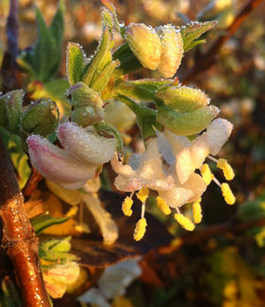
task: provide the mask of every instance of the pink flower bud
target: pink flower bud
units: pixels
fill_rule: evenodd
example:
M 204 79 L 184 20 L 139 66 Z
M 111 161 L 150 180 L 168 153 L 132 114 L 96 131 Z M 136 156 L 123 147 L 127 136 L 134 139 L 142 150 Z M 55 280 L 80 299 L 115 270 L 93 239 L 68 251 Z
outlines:
M 70 155 L 82 163 L 89 163 L 97 165 L 103 164 L 111 160 L 114 154 L 116 147 L 116 142 L 115 138 L 106 138 L 98 135 L 87 129 L 81 127 L 71 122 L 67 122 L 59 126 L 57 133 L 57 135 L 61 143 L 69 154 Z
M 93 165 L 81 163 L 77 161 L 73 158 L 65 151 L 52 144 L 48 140 L 36 135 L 32 135 L 27 138 L 27 142 L 29 147 L 29 153 L 33 167 L 40 172 L 42 176 L 58 184 L 67 189 L 77 189 L 83 186 L 89 179 L 93 178 L 97 167 L 97 165 Z

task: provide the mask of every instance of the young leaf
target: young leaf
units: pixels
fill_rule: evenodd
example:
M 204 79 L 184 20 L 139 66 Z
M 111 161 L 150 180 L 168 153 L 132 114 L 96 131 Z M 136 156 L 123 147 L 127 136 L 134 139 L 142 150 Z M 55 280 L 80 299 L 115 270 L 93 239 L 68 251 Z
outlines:
M 81 46 L 80 45 L 75 43 L 69 42 L 67 46 L 66 58 L 67 68 L 67 78 L 70 85 L 73 85 L 81 80 L 81 76 L 83 72 L 86 62 L 86 57 L 84 52 Z
M 181 28 L 181 35 L 182 33 L 184 52 L 190 51 L 189 50 L 199 43 L 204 43 L 204 40 L 196 41 L 195 40 L 197 39 L 203 34 L 208 31 L 216 25 L 218 23 L 215 21 L 209 21 L 205 22 L 192 22 L 186 25 Z
M 44 231 L 47 228 L 53 225 L 60 224 L 64 223 L 65 222 L 71 218 L 69 217 L 62 217 L 58 218 L 47 215 L 44 215 L 31 219 L 31 223 L 35 229 L 36 235 L 38 235 Z
M 110 29 L 106 28 L 103 33 L 102 36 L 98 49 L 94 56 L 84 69 L 82 77 L 82 81 L 88 85 L 89 87 L 90 85 L 92 80 L 94 76 L 94 75 L 104 60 L 105 62 L 105 57 L 110 50 L 110 35 L 109 30 Z

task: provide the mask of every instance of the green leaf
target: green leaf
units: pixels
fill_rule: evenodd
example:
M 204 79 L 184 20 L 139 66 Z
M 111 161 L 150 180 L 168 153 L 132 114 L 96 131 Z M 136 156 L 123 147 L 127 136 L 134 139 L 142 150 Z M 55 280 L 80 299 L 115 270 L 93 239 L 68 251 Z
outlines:
M 136 71 L 142 68 L 142 65 L 134 55 L 130 48 L 128 43 L 125 43 L 125 44 L 118 48 L 113 55 L 114 60 L 118 59 L 120 61 L 120 65 L 115 69 L 114 75 L 114 79 L 118 79 L 120 76 L 128 74 L 134 71 Z
M 19 188 L 22 189 L 25 185 L 29 177 L 31 172 L 30 167 L 29 168 L 27 161 L 28 161 L 28 157 L 23 151 L 20 138 L 17 136 L 12 134 L 6 130 L 4 128 L 0 127 L 0 133 L 2 136 L 9 155 L 18 175 L 18 180 Z
M 49 29 L 47 26 L 39 9 L 36 7 L 36 19 L 38 34 L 38 39 L 36 45 L 30 50 L 23 50 L 18 59 L 19 64 L 30 73 L 31 77 L 40 81 L 45 82 L 52 78 L 58 70 L 60 63 L 62 50 L 61 50 L 63 39 L 64 26 L 63 9 L 63 1 L 60 1 L 58 8 L 51 25 Z
M 99 92 L 99 93 L 103 91 L 108 84 L 111 78 L 115 69 L 119 64 L 119 61 L 117 60 L 115 61 L 113 61 L 108 64 L 107 65 L 102 71 L 97 78 L 92 84 L 91 82 L 91 87 L 94 91 Z
M 184 52 L 186 52 L 192 48 L 199 43 L 203 43 L 205 41 L 198 41 L 195 43 L 194 41 L 200 37 L 203 34 L 208 31 L 212 28 L 217 24 L 217 21 L 209 21 L 205 22 L 192 22 L 186 25 L 181 28 L 181 32 L 183 40 L 183 44 Z
M 80 45 L 75 43 L 69 42 L 67 46 L 66 58 L 67 74 L 68 81 L 70 85 L 73 85 L 81 80 L 81 77 L 86 64 L 86 56 L 81 46 Z
M 33 226 L 37 235 L 41 234 L 45 229 L 53 225 L 60 224 L 64 223 L 65 222 L 71 218 L 69 217 L 62 217 L 58 218 L 56 217 L 52 217 L 48 215 L 42 215 L 31 219 L 31 223 Z
M 94 56 L 91 60 L 86 66 L 83 72 L 82 79 L 83 82 L 90 86 L 90 85 L 95 73 L 98 74 L 102 71 L 98 71 L 98 69 L 102 63 L 103 61 L 105 64 L 105 56 L 109 53 L 110 49 L 110 41 L 111 37 L 110 36 L 109 30 L 107 27 L 103 32 L 102 37 L 97 50 Z
M 141 79 L 141 80 L 122 82 L 116 86 L 114 88 L 115 93 L 127 96 L 133 99 L 140 100 L 138 101 L 145 102 L 150 102 L 154 100 L 155 96 L 155 92 L 160 88 L 173 83 L 175 81 L 171 80 L 165 80 L 145 79 Z

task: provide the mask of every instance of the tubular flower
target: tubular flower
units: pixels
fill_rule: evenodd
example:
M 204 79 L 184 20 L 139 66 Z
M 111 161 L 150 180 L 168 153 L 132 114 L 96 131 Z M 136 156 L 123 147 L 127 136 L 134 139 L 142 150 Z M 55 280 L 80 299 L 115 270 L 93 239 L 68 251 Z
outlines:
M 163 151 L 159 150 L 159 145 L 162 145 L 160 138 L 152 138 L 147 141 L 147 147 L 145 152 L 136 159 L 134 159 L 134 165 L 123 165 L 118 160 L 116 155 L 111 161 L 114 170 L 118 175 L 115 180 L 115 184 L 116 188 L 122 191 L 131 192 L 130 196 L 126 197 L 122 205 L 122 209 L 125 215 L 132 216 L 132 198 L 135 192 L 137 197 L 142 203 L 142 210 L 141 217 L 137 224 L 134 236 L 137 241 L 143 238 L 145 232 L 146 222 L 144 227 L 140 227 L 145 219 L 144 218 L 146 201 L 149 194 L 149 189 L 158 192 L 157 202 L 157 206 L 166 216 L 172 212 L 170 208 L 174 208 L 180 214 L 178 208 L 187 203 L 195 201 L 199 198 L 206 188 L 206 184 L 200 175 L 194 173 L 185 184 L 181 184 L 177 176 L 175 168 L 175 158 L 168 142 L 163 145 Z M 179 137 L 185 142 L 181 145 L 186 146 L 186 138 Z M 163 141 L 167 139 L 164 137 Z M 162 162 L 164 159 L 165 163 Z
M 32 135 L 27 138 L 29 153 L 32 164 L 44 177 L 57 184 L 67 189 L 72 190 L 80 188 L 90 179 L 94 177 L 100 165 L 106 163 L 113 157 L 116 146 L 115 139 L 108 139 L 92 133 L 87 127 L 86 129 L 69 122 L 59 126 L 57 133 L 58 138 L 65 149 L 64 150 L 54 145 L 47 140 L 38 135 Z

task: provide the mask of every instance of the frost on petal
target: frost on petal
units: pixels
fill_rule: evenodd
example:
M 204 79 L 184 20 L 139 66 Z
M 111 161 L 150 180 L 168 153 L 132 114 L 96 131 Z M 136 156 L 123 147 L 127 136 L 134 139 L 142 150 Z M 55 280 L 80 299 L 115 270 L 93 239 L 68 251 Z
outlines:
M 87 207 L 92 214 L 99 226 L 103 237 L 104 243 L 104 244 L 109 245 L 115 242 L 118 237 L 118 230 L 117 226 L 109 213 L 102 208 L 99 199 L 94 197 L 94 196 L 87 194 L 82 198 L 85 203 Z
M 177 154 L 176 159 L 176 170 L 180 183 L 185 183 L 193 172 L 202 165 L 203 162 L 210 152 L 207 135 L 208 134 L 204 133 L 203 134 L 199 136 L 193 141 L 189 147 L 185 148 Z
M 111 161 L 111 165 L 114 171 L 118 174 L 127 178 L 129 178 L 134 172 L 131 166 L 129 165 L 124 165 L 119 161 L 116 152 L 112 160 Z
M 159 191 L 159 196 L 166 201 L 167 205 L 173 208 L 180 207 L 185 204 L 189 202 L 192 202 L 198 199 L 202 194 L 205 190 L 207 186 L 203 180 L 200 175 L 193 173 L 189 178 L 183 185 L 179 183 L 176 178 L 175 185 L 175 187 L 167 191 Z
M 36 135 L 32 135 L 27 138 L 27 142 L 29 147 L 29 153 L 32 165 L 34 166 L 34 168 L 40 172 L 42 176 L 59 185 L 67 189 L 77 189 L 83 186 L 89 179 L 93 178 L 96 170 L 96 166 L 92 166 L 87 164 L 82 164 L 76 161 L 71 157 L 63 150 L 52 144 L 48 140 Z
M 113 138 L 107 139 L 109 138 L 102 137 L 91 132 L 89 132 L 85 129 L 73 123 L 68 122 L 63 124 L 58 127 L 57 135 L 61 143 L 69 154 L 79 161 L 98 165 L 103 164 L 107 162 L 113 158 L 114 152 L 116 148 L 116 140 Z
M 173 186 L 174 180 L 170 175 L 166 177 L 163 171 L 161 157 L 159 152 L 156 138 L 154 138 L 147 141 L 147 148 L 145 152 L 141 155 L 139 167 L 135 170 L 132 170 L 131 166 L 127 165 L 122 165 L 121 163 L 117 163 L 117 160 L 113 159 L 111 161 L 113 169 L 119 174 L 116 178 L 114 183 L 117 189 L 128 192 L 133 191 L 139 190 L 143 187 L 145 187 L 156 190 L 159 189 L 163 189 L 168 190 Z
M 220 118 L 216 119 L 211 123 L 207 129 L 207 133 L 208 141 L 210 149 L 210 154 L 215 155 L 219 152 L 221 148 L 225 143 L 228 139 L 231 133 L 233 126 L 230 122 L 224 119 Z

